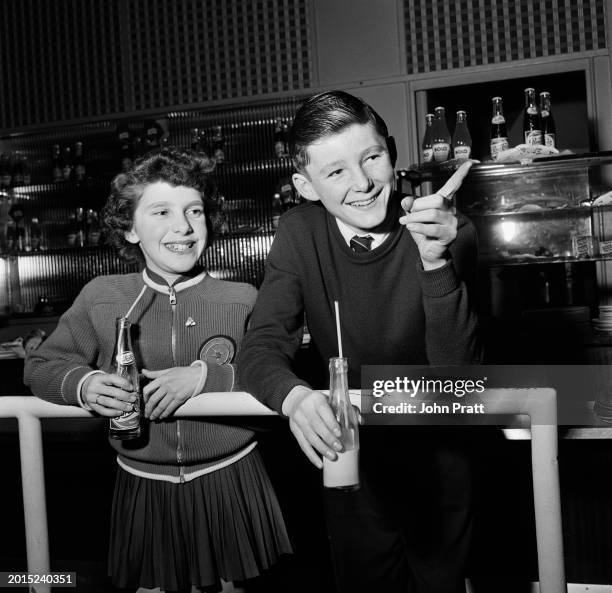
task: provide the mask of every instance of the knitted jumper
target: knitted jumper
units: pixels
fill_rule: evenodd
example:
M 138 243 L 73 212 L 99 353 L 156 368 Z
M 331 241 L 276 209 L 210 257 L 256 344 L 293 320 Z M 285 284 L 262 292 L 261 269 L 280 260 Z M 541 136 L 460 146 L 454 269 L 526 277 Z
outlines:
M 41 346 L 28 357 L 25 364 L 24 380 L 36 396 L 57 404 L 79 405 L 77 390 L 80 381 L 95 369 L 115 373 L 116 319 L 125 316 L 146 282 L 147 289 L 130 314 L 133 345 L 138 366 L 151 370 L 160 370 L 178 366 L 188 366 L 199 358 L 203 345 L 214 336 L 230 337 L 238 350 L 256 297 L 256 290 L 250 285 L 217 280 L 203 273 L 176 285 L 171 289 L 159 279 L 153 280 L 149 271 L 141 274 L 112 275 L 95 278 L 85 286 L 68 311 L 60 318 L 57 328 Z M 253 440 L 253 431 L 224 423 L 170 417 L 164 420 L 145 423 L 144 436 L 133 441 L 109 439 L 123 464 L 138 471 L 177 477 L 206 468 L 242 449 Z M 234 386 L 234 367 L 230 364 L 207 364 L 208 372 L 203 392 L 231 391 Z M 172 305 L 171 293 L 177 302 Z
M 238 364 L 241 384 L 257 398 L 279 412 L 289 391 L 297 385 L 328 389 L 328 360 L 338 354 L 334 307 L 334 299 L 339 301 L 344 356 L 349 360 L 349 387 L 360 388 L 361 365 L 456 365 L 476 363 L 480 358 L 476 337 L 477 320 L 472 299 L 477 262 L 476 235 L 472 223 L 459 214 L 458 236 L 450 247 L 450 261 L 438 269 L 424 272 L 416 244 L 408 231 L 397 222 L 384 242 L 367 253 L 353 253 L 340 233 L 336 220 L 318 201 L 300 206 L 283 215 L 267 261 L 265 279 L 261 288 Z M 311 338 L 310 347 L 314 364 L 306 377 L 297 377 L 291 367 L 301 342 L 305 311 Z M 390 204 L 399 219 L 399 195 Z

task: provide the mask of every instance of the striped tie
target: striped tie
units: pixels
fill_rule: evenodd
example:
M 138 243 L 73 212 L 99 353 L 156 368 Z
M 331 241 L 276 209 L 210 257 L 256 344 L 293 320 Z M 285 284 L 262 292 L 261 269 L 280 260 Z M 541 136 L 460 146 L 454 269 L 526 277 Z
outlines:
M 364 236 L 354 235 L 350 240 L 350 246 L 354 252 L 359 253 L 364 253 L 368 252 L 371 248 L 371 244 L 374 238 L 370 235 Z

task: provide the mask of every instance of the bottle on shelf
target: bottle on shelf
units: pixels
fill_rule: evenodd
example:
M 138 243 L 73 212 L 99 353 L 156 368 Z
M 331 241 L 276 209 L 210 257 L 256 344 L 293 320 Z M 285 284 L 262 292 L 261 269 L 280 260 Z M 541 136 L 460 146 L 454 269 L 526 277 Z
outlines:
M 98 214 L 95 210 L 90 208 L 86 212 L 86 230 L 87 234 L 86 238 L 86 242 L 88 246 L 95 246 L 99 245 L 100 241 L 101 233 L 101 227 Z
M 67 245 L 70 247 L 83 247 L 85 240 L 85 222 L 83 208 L 79 207 L 69 214 L 67 241 Z
M 357 490 L 360 485 L 358 465 L 359 457 L 359 429 L 358 418 L 349 397 L 347 371 L 348 365 L 346 358 L 335 357 L 330 359 L 329 366 L 330 377 L 329 402 L 337 421 L 340 425 L 341 431 L 340 440 L 344 450 L 338 453 L 338 460 L 332 461 L 323 457 L 323 479 L 324 487 L 348 491 Z
M 0 156 L 0 189 L 7 189 L 11 187 L 12 183 L 12 170 L 11 161 L 10 157 L 8 153 L 2 153 Z
M 470 158 L 472 146 L 472 139 L 467 124 L 467 115 L 465 111 L 461 110 L 456 112 L 456 124 L 452 139 L 453 158 L 457 159 L 466 160 Z
M 490 153 L 492 160 L 497 160 L 499 153 L 509 149 L 508 135 L 506 121 L 503 112 L 503 102 L 502 97 L 497 96 L 492 98 L 492 113 L 490 133 Z
M 11 217 L 6 221 L 5 236 L 5 240 L 6 250 L 10 252 L 16 250 L 17 240 L 17 233 L 15 221 Z
M 42 247 L 42 228 L 40 224 L 38 216 L 32 216 L 30 223 L 30 245 L 32 251 L 41 251 Z
M 121 171 L 125 173 L 130 170 L 134 159 L 132 141 L 132 136 L 128 125 L 124 123 L 119 125 L 117 128 L 117 136 L 120 152 L 120 163 Z
M 556 127 L 551 108 L 551 100 L 550 93 L 546 91 L 540 92 L 540 109 L 543 137 L 544 143 L 547 147 L 556 148 Z
M 27 157 L 24 153 L 21 157 L 21 165 L 23 176 L 23 185 L 28 187 L 31 183 L 31 171 L 29 162 Z
M 9 210 L 8 214 L 14 225 L 11 230 L 13 234 L 12 249 L 18 251 L 24 251 L 26 248 L 26 236 L 25 215 L 23 207 L 18 203 L 14 203 Z
M 432 126 L 432 138 L 433 156 L 435 162 L 443 162 L 449 159 L 451 143 L 451 136 L 446 123 L 445 108 L 440 106 L 439 106 L 434 109 L 435 117 Z
M 84 155 L 83 142 L 78 141 L 75 143 L 74 162 L 74 179 L 77 181 L 84 181 L 86 177 L 86 165 Z
M 158 123 L 154 120 L 148 120 L 144 122 L 143 131 L 145 148 L 146 152 L 160 148 L 161 143 L 161 139 L 163 131 Z
M 109 436 L 114 439 L 127 440 L 138 438 L 141 434 L 140 397 L 139 376 L 131 338 L 131 324 L 126 317 L 117 319 L 116 374 L 128 380 L 137 396 L 137 400 L 133 405 L 133 410 L 124 412 L 120 416 L 109 419 Z
M 75 211 L 75 247 L 83 247 L 85 244 L 86 229 L 85 228 L 86 221 L 83 207 L 77 207 Z
M 134 134 L 131 145 L 132 149 L 132 157 L 133 161 L 135 161 L 144 155 L 147 151 L 146 144 L 144 138 L 142 134 L 138 132 Z
M 200 129 L 196 127 L 190 129 L 190 148 L 194 151 L 200 153 L 202 150 Z
M 528 145 L 540 145 L 543 143 L 542 136 L 542 131 L 539 112 L 536 102 L 534 88 L 529 87 L 524 90 L 525 98 L 525 105 L 523 117 L 523 126 L 524 142 Z
M 286 210 L 296 205 L 297 202 L 296 197 L 296 193 L 292 182 L 291 177 L 285 176 L 280 179 L 277 188 L 283 207 Z
M 15 152 L 12 159 L 12 171 L 11 175 L 12 179 L 11 182 L 14 187 L 19 187 L 24 185 L 23 161 L 21 153 Z
M 76 213 L 74 211 L 69 214 L 69 217 L 67 226 L 66 245 L 69 247 L 75 247 L 76 243 L 77 231 Z
M 434 114 L 428 113 L 425 117 L 425 131 L 423 137 L 422 143 L 421 162 L 426 163 L 434 161 L 433 160 L 432 127 L 434 118 Z
M 52 147 L 52 161 L 51 174 L 53 182 L 60 182 L 63 178 L 62 166 L 60 145 L 55 143 Z
M 224 195 L 219 192 L 215 200 L 215 207 L 210 216 L 213 230 L 216 234 L 225 235 L 230 232 L 227 210 L 227 203 Z
M 222 129 L 222 125 L 216 125 L 213 129 L 212 142 L 213 156 L 217 164 L 221 164 L 226 161 L 225 142 L 223 135 Z
M 62 153 L 62 180 L 67 181 L 71 180 L 73 178 L 74 164 L 72 150 L 70 146 L 64 146 Z
M 274 151 L 277 158 L 282 158 L 288 156 L 287 140 L 286 135 L 286 130 L 285 125 L 282 118 L 278 117 L 275 118 L 274 139 Z
M 280 193 L 276 192 L 273 197 L 272 206 L 272 224 L 274 229 L 278 228 L 280 216 L 283 214 L 284 210 L 283 205 L 281 199 Z

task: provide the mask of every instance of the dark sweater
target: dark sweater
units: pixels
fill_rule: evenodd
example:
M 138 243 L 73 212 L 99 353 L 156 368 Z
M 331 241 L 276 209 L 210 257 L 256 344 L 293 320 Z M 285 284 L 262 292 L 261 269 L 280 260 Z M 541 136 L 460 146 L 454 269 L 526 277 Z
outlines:
M 472 223 L 460 214 L 458 235 L 450 248 L 451 260 L 440 269 L 423 271 L 417 247 L 409 232 L 398 223 L 394 225 L 389 236 L 380 246 L 365 254 L 354 253 L 345 242 L 333 217 L 318 202 L 299 206 L 283 216 L 267 260 L 265 276 L 238 362 L 241 383 L 252 395 L 280 413 L 283 400 L 295 385 L 328 388 L 328 358 L 338 355 L 334 307 L 334 299 L 339 301 L 344 356 L 349 360 L 349 387 L 360 388 L 361 365 L 398 365 L 405 364 L 458 365 L 478 362 L 477 323 L 472 297 L 477 261 L 476 233 Z M 309 327 L 314 366 L 309 372 L 309 381 L 295 375 L 291 367 L 301 343 L 304 313 Z
M 109 373 L 115 372 L 115 320 L 125 315 L 140 293 L 146 277 L 147 289 L 131 314 L 133 346 L 139 368 L 158 370 L 179 366 L 188 366 L 199 357 L 202 346 L 212 337 L 222 335 L 232 339 L 238 349 L 241 345 L 246 323 L 256 297 L 256 290 L 250 285 L 222 281 L 206 276 L 200 276 L 176 285 L 176 305 L 173 313 L 168 287 L 152 281 L 142 273 L 97 277 L 85 286 L 71 307 L 61 318 L 55 331 L 26 361 L 24 379 L 35 395 L 53 403 L 78 405 L 77 386 L 85 375 L 96 369 Z M 123 462 L 134 469 L 152 473 L 179 476 L 185 471 L 197 471 L 237 452 L 253 440 L 253 432 L 244 428 L 201 420 L 172 418 L 148 423 L 143 437 L 134 441 L 109 440 Z M 230 365 L 209 365 L 204 391 L 230 391 L 233 387 L 234 368 Z M 195 323 L 186 323 L 190 317 Z

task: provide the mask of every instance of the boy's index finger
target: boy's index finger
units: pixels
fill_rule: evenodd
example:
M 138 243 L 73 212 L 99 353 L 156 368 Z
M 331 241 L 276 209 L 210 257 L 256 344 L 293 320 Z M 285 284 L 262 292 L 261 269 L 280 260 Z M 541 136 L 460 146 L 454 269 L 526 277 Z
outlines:
M 446 199 L 451 199 L 454 194 L 459 188 L 467 175 L 472 165 L 477 161 L 470 159 L 465 161 L 436 193 Z

